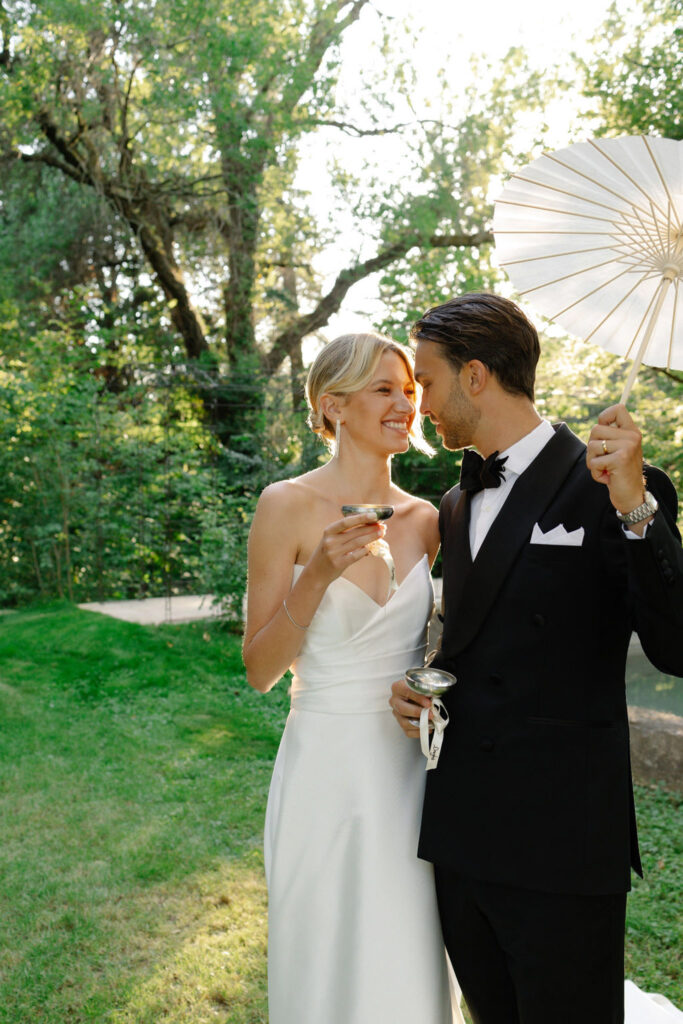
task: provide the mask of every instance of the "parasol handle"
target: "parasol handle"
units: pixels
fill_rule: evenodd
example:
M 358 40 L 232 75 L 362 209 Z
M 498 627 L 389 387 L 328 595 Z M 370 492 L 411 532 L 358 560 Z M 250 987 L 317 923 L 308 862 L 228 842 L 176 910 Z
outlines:
M 619 400 L 620 404 L 624 404 L 627 400 L 649 344 L 655 325 L 673 278 L 666 271 L 660 283 L 657 298 L 645 332 Z

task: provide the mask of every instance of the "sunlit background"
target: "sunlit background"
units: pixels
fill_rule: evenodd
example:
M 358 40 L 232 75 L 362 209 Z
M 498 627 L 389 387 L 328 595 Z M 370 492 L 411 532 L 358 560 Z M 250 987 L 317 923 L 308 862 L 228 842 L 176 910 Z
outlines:
M 381 0 L 371 9 L 364 10 L 358 22 L 345 35 L 341 50 L 341 73 L 337 96 L 348 102 L 352 113 L 362 127 L 365 83 L 381 65 L 382 26 L 377 11 L 395 20 L 394 44 L 406 66 L 416 76 L 410 106 L 401 99 L 386 120 L 387 126 L 432 118 L 447 120 L 467 112 L 470 90 L 483 97 L 501 69 L 504 58 L 514 47 L 523 51 L 526 66 L 543 75 L 553 68 L 565 76 L 561 90 L 548 88 L 545 107 L 518 115 L 514 130 L 521 149 L 531 148 L 535 155 L 589 137 L 588 103 L 578 87 L 572 54 L 586 55 L 609 10 L 610 0 L 578 0 L 567 8 L 558 8 L 542 0 L 457 4 L 428 0 L 416 4 L 407 0 Z M 320 162 L 332 155 L 350 167 L 368 151 L 367 139 L 331 139 L 323 132 L 316 146 L 303 153 L 297 183 L 309 194 L 314 209 L 323 217 L 330 204 L 330 192 L 321 185 Z M 309 339 L 304 356 L 310 359 L 324 339 L 349 331 L 365 329 L 383 311 L 377 288 L 377 274 L 354 286 L 340 313 L 332 318 L 318 339 Z M 316 262 L 327 287 L 332 283 L 343 254 L 354 254 L 362 243 L 342 217 L 337 222 L 339 250 L 322 254 Z M 373 148 L 379 170 L 386 179 L 401 178 L 404 135 L 379 137 Z M 494 200 L 504 181 L 493 180 L 488 195 Z M 543 144 L 533 147 L 543 124 Z M 501 291 L 511 292 L 503 281 Z

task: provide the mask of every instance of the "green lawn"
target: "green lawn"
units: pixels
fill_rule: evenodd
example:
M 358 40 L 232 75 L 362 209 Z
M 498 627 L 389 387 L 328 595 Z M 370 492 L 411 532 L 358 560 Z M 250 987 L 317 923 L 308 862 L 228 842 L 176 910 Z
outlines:
M 0 615 L 0 1015 L 0 1024 L 77 1024 L 88 1021 L 122 1024 L 199 1024 L 218 1021 L 251 1024 L 267 1020 L 265 993 L 266 903 L 261 854 L 261 830 L 270 770 L 286 710 L 285 686 L 262 698 L 243 681 L 238 640 L 213 623 L 144 628 L 61 605 Z M 627 973 L 648 990 L 657 989 L 683 1006 L 681 968 L 675 954 L 683 938 L 675 907 L 681 893 L 681 805 L 668 793 L 640 789 L 638 807 L 648 876 L 630 898 Z

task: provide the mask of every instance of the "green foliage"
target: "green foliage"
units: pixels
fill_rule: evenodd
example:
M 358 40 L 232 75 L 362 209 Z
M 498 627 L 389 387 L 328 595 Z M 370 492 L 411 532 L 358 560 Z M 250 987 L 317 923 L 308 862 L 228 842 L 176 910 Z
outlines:
M 121 228 L 106 203 L 94 193 L 87 192 L 49 167 L 29 166 L 19 173 L 17 166 L 4 167 L 0 198 L 0 295 L 36 315 L 39 310 L 55 312 L 50 300 L 64 291 L 95 280 L 97 273 L 104 274 L 122 259 Z
M 153 367 L 126 368 L 131 378 L 125 392 L 110 391 L 103 385 L 98 358 L 86 348 L 47 331 L 34 339 L 41 361 L 0 359 L 0 599 L 5 604 L 25 600 L 36 594 L 65 596 L 77 601 L 191 590 L 203 579 L 202 527 L 208 516 L 217 516 L 225 489 L 212 464 L 211 451 L 215 444 L 204 423 L 203 408 L 186 380 L 172 389 L 161 370 Z
M 140 363 L 127 360 L 127 347 L 106 351 L 82 343 L 79 331 L 23 329 L 13 308 L 6 302 L 2 321 L 5 355 L 0 357 L 0 604 L 13 606 L 37 595 L 83 601 L 193 592 L 215 594 L 230 618 L 239 621 L 246 582 L 246 546 L 249 523 L 259 492 L 270 481 L 316 464 L 321 454 L 300 410 L 291 410 L 298 392 L 287 378 L 272 383 L 258 423 L 253 416 L 253 393 L 262 394 L 266 384 L 259 377 L 222 379 L 212 367 L 174 362 L 171 349 L 166 363 Z M 222 446 L 211 429 L 210 410 L 228 395 L 233 402 L 237 419 L 246 408 L 254 433 L 245 433 L 242 453 Z M 138 350 L 145 352 L 145 325 L 138 327 Z M 84 311 L 77 304 L 74 314 L 77 321 Z
M 576 58 L 584 77 L 583 93 L 595 104 L 591 112 L 602 124 L 597 133 L 605 135 L 632 134 L 648 134 L 683 140 L 683 122 L 680 115 L 683 105 L 683 0 L 641 0 L 635 3 L 613 3 L 608 18 L 594 42 L 594 52 L 587 58 Z

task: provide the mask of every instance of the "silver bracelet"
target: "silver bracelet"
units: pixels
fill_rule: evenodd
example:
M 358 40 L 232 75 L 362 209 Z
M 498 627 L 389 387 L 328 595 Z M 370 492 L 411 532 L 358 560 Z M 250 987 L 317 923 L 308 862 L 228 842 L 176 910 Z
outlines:
M 308 626 L 303 626 L 296 622 L 290 613 L 287 607 L 285 598 L 282 603 L 287 616 L 291 623 L 298 629 L 302 631 L 307 631 Z

